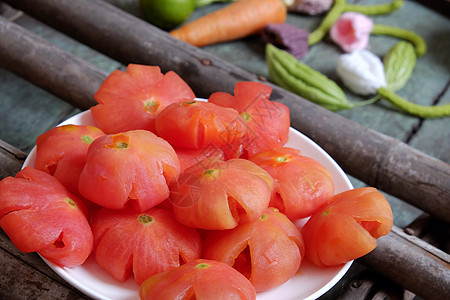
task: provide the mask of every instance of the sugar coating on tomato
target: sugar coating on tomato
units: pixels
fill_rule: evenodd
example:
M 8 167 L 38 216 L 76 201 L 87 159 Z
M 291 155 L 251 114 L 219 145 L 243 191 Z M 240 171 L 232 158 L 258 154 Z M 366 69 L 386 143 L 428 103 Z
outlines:
M 334 196 L 330 204 L 314 214 L 310 218 L 301 231 L 305 241 L 307 259 L 319 267 L 336 266 L 358 258 L 372 251 L 376 246 L 376 239 L 389 233 L 393 225 L 393 215 L 389 204 L 383 194 L 376 189 L 371 187 L 364 187 L 343 192 Z
M 239 157 L 242 149 L 241 145 L 243 137 L 246 131 L 246 124 L 235 109 L 219 106 L 212 103 L 201 101 L 188 101 L 175 103 L 168 106 L 156 117 L 156 128 L 158 135 L 165 139 L 175 147 L 181 147 L 193 149 L 218 148 L 224 151 L 226 157 L 231 158 Z
M 175 181 L 179 175 L 180 169 L 178 158 L 171 145 L 148 130 L 135 130 L 121 133 L 102 136 L 94 141 L 89 148 L 86 164 L 81 173 L 79 181 L 79 192 L 87 199 L 103 207 L 114 209 L 121 209 L 130 207 L 138 211 L 146 211 L 169 197 L 169 183 Z
M 239 225 L 234 229 L 223 231 L 214 231 L 209 234 L 204 241 L 203 248 L 203 258 L 220 261 L 232 266 L 246 276 L 254 286 L 257 292 L 266 291 L 282 284 L 291 278 L 299 269 L 304 253 L 305 246 L 301 235 L 298 229 L 284 214 L 273 208 L 267 208 L 262 216 L 255 221 Z
M 291 219 L 298 219 L 308 217 L 325 205 L 329 203 L 334 194 L 335 188 L 333 178 L 329 170 L 313 158 L 302 155 L 300 150 L 287 147 L 273 148 L 275 149 L 260 152 L 249 159 L 254 162 L 267 171 L 274 179 L 276 183 L 273 196 L 270 205 L 277 208 Z
M 35 168 L 39 170 L 44 171 L 57 178 L 70 192 L 78 195 L 78 184 L 79 176 L 86 162 L 87 152 L 90 145 L 96 138 L 104 135 L 103 131 L 93 126 L 85 125 L 62 125 L 54 128 L 40 135 L 36 141 L 36 151 Z
M 188 168 L 208 158 L 210 161 L 221 160 L 225 160 L 225 155 L 223 150 L 219 148 L 215 147 L 206 147 L 202 149 L 193 149 L 177 147 L 174 147 L 174 149 L 177 154 L 180 164 L 180 172 L 184 172 Z
M 269 174 L 257 165 L 245 159 L 233 159 L 226 161 L 217 160 L 213 161 L 207 159 L 189 168 L 182 173 L 177 183 L 171 186 L 171 194 L 170 198 L 176 218 L 182 223 L 188 226 L 205 229 L 230 229 L 235 227 L 240 223 L 248 222 L 259 218 L 268 206 L 273 187 L 273 180 Z
M 256 293 L 255 289 L 248 279 L 236 270 L 228 265 L 224 263 L 212 260 L 202 259 L 197 259 L 172 270 L 154 275 L 144 281 L 139 290 L 140 299 L 145 300 L 158 300 L 187 299 L 207 300 L 212 299 L 234 299 L 247 300 L 256 299 Z
M 10 238 L 14 245 L 22 252 L 38 252 L 41 256 L 62 267 L 71 267 L 83 264 L 91 252 L 93 245 L 93 236 L 86 215 L 87 211 L 85 205 L 78 197 L 71 193 L 54 177 L 42 171 L 30 167 L 26 167 L 14 177 L 7 177 L 0 181 L 0 226 Z
M 94 237 L 94 253 L 97 264 L 117 280 L 124 281 L 132 275 L 139 285 L 146 279 L 154 274 L 173 269 L 184 263 L 200 258 L 201 252 L 201 238 L 195 229 L 186 227 L 176 221 L 171 211 L 157 208 L 141 213 L 128 210 L 112 210 L 103 208 L 97 212 L 92 221 L 92 230 Z
M 212 93 L 208 100 L 210 102 L 225 107 L 230 107 L 236 109 L 245 121 L 247 129 L 243 142 L 243 147 L 249 156 L 251 156 L 259 152 L 277 147 L 283 146 L 288 140 L 290 124 L 290 112 L 288 107 L 281 103 L 269 100 L 273 89 L 267 85 L 256 82 L 241 81 L 236 83 L 233 95 L 223 92 Z
M 134 64 L 129 64 L 125 72 L 118 70 L 113 71 L 104 81 L 94 96 L 98 104 L 90 109 L 91 111 L 94 124 L 108 134 L 139 129 L 149 130 L 155 133 L 155 118 L 163 108 L 172 103 L 180 101 L 188 101 L 195 98 L 194 93 L 184 80 L 174 72 L 170 71 L 165 74 L 161 73 L 160 67 Z

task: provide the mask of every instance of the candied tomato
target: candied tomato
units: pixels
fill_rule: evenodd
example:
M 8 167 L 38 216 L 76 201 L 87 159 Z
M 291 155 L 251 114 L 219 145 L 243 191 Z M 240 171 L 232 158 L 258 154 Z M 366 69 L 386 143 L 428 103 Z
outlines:
M 82 200 L 70 192 L 54 177 L 45 172 L 30 167 L 26 167 L 14 177 L 7 177 L 0 181 L 0 226 L 10 238 L 14 245 L 22 252 L 36 252 L 51 262 L 63 267 L 71 267 L 81 265 L 90 254 L 93 246 L 93 238 L 90 226 L 86 217 L 87 210 Z
M 193 166 L 201 161 L 206 159 L 210 159 L 212 164 L 214 160 L 225 160 L 224 151 L 219 148 L 211 147 L 207 147 L 203 149 L 192 149 L 186 148 L 174 147 L 174 149 L 177 154 L 180 164 L 180 171 L 183 172 L 189 167 Z
M 313 159 L 302 155 L 300 151 L 296 149 L 285 147 L 280 147 L 270 150 L 261 152 L 250 158 L 250 160 L 257 164 L 268 172 L 274 179 L 276 183 L 273 196 L 270 205 L 277 208 L 291 219 L 296 219 L 308 217 L 325 205 L 329 203 L 334 194 L 335 187 L 331 172 L 317 161 Z
M 276 209 L 272 208 L 267 208 L 262 216 L 253 222 L 242 224 L 231 230 L 212 231 L 206 238 L 203 245 L 203 258 L 220 261 L 232 266 L 246 276 L 254 286 L 257 292 L 265 291 L 280 285 L 290 279 L 299 269 L 305 250 L 305 246 L 301 234 L 295 225 L 283 214 Z
M 72 193 L 79 195 L 78 188 L 78 182 L 80 174 L 86 162 L 87 152 L 90 145 L 96 138 L 104 135 L 103 131 L 95 127 L 87 125 L 64 125 L 52 129 L 40 135 L 36 141 L 36 151 L 35 168 L 39 170 L 44 171 L 54 176 Z
M 372 251 L 376 246 L 376 239 L 389 233 L 393 225 L 393 215 L 389 204 L 384 196 L 377 189 L 370 187 L 364 187 L 343 192 L 334 196 L 331 203 L 311 216 L 301 231 L 305 240 L 306 250 L 306 258 L 319 267 L 334 266 L 340 265 L 360 257 Z
M 234 96 L 224 92 L 217 92 L 212 94 L 207 101 L 225 107 L 230 107 L 236 109 L 241 115 L 245 121 L 247 129 L 243 142 L 243 146 L 249 156 L 253 155 L 261 151 L 268 150 L 277 147 L 283 146 L 288 140 L 290 124 L 290 115 L 289 108 L 285 105 L 281 103 L 269 100 L 272 88 L 262 83 L 241 81 L 236 83 L 234 91 Z
M 171 211 L 158 208 L 154 208 L 146 212 L 141 213 L 129 210 L 113 210 L 102 208 L 94 217 L 91 225 L 94 238 L 94 253 L 97 264 L 112 276 L 119 281 L 124 281 L 133 275 L 136 282 L 140 284 L 146 279 L 154 274 L 173 269 L 184 263 L 200 258 L 201 252 L 201 237 L 195 229 L 184 226 L 176 221 Z
M 233 159 L 226 161 L 215 160 L 211 165 L 211 160 L 207 159 L 187 169 L 181 174 L 178 182 L 171 186 L 171 194 L 170 198 L 176 218 L 182 223 L 188 226 L 205 229 L 228 229 L 236 227 L 240 223 L 248 222 L 259 218 L 268 206 L 273 187 L 273 180 L 267 172 L 252 162 L 242 159 Z
M 216 261 L 203 259 L 200 259 L 190 262 L 170 271 L 160 273 L 152 276 L 143 282 L 139 290 L 140 300 L 171 300 L 175 299 L 182 300 L 189 300 L 194 299 L 198 300 L 221 299 L 232 299 L 247 300 L 256 299 L 256 293 L 255 289 L 248 279 L 236 270 L 228 265 L 224 263 Z
M 165 74 L 161 73 L 160 67 L 133 64 L 129 64 L 125 72 L 118 70 L 113 71 L 105 80 L 93 97 L 99 104 L 91 108 L 92 117 L 95 125 L 108 134 L 139 129 L 144 129 L 155 132 L 155 118 L 162 109 L 173 102 L 193 100 L 195 96 L 193 92 L 186 82 L 174 72 L 170 71 Z
M 240 156 L 241 150 L 241 140 L 247 130 L 243 120 L 235 109 L 222 107 L 214 104 L 202 101 L 188 101 L 175 103 L 168 106 L 162 111 L 158 115 L 156 119 L 156 128 L 158 135 L 165 139 L 175 147 L 181 147 L 193 149 L 216 148 L 222 149 L 227 157 L 231 158 Z
M 117 134 L 105 135 L 96 139 L 89 148 L 86 164 L 81 173 L 79 181 L 79 192 L 87 199 L 103 207 L 114 209 L 122 209 L 130 206 L 137 211 L 145 211 L 167 199 L 170 193 L 168 185 L 179 176 L 180 168 L 177 156 L 171 145 L 148 130 L 134 130 Z

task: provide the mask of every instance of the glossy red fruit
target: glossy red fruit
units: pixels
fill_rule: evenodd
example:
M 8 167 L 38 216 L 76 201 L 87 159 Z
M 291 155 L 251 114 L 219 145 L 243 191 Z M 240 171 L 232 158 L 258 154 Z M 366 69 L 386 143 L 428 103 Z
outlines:
M 249 156 L 251 156 L 259 152 L 277 147 L 283 146 L 288 140 L 290 124 L 290 113 L 288 107 L 281 103 L 269 100 L 273 88 L 261 83 L 241 81 L 236 83 L 233 95 L 223 92 L 218 92 L 214 93 L 209 97 L 208 101 L 220 106 L 233 108 L 237 110 L 245 121 L 247 131 L 243 140 L 243 146 Z
M 280 147 L 274 149 L 261 152 L 251 157 L 250 160 L 257 164 L 268 172 L 274 179 L 276 183 L 273 196 L 270 205 L 277 208 L 292 220 L 308 217 L 330 202 L 335 190 L 334 183 L 331 173 L 322 165 L 317 161 L 313 159 L 302 155 L 300 151 L 296 149 L 285 147 Z
M 43 257 L 55 264 L 64 267 L 73 267 L 83 264 L 91 252 L 93 245 L 93 236 L 86 216 L 87 212 L 85 205 L 78 197 L 71 193 L 54 177 L 45 172 L 30 167 L 26 167 L 14 177 L 7 177 L 0 181 L 0 226 L 10 238 L 14 245 L 22 252 L 37 252 Z
M 240 223 L 252 221 L 260 217 L 268 206 L 273 187 L 273 180 L 267 172 L 252 162 L 242 159 L 233 159 L 226 161 L 215 161 L 213 165 L 209 164 L 211 161 L 207 159 L 189 168 L 182 173 L 177 184 L 171 186 L 171 194 L 170 199 L 173 204 L 173 210 L 177 219 L 182 223 L 191 227 L 213 230 L 218 229 L 230 229 L 235 227 Z
M 134 276 L 135 281 L 140 284 L 149 277 L 160 272 L 172 270 L 184 263 L 200 258 L 201 252 L 201 238 L 195 229 L 189 228 L 177 222 L 169 210 L 154 208 L 148 211 L 141 213 L 128 210 L 118 210 L 100 209 L 92 221 L 92 231 L 94 235 L 94 249 L 95 259 L 98 265 L 119 281 L 124 281 L 131 276 Z
M 100 128 L 108 134 L 139 129 L 149 130 L 155 133 L 155 118 L 162 109 L 168 105 L 175 102 L 192 100 L 196 97 L 193 92 L 186 82 L 174 72 L 170 71 L 165 74 L 161 73 L 160 67 L 134 64 L 130 64 L 125 72 L 118 70 L 113 71 L 105 80 L 93 97 L 99 104 L 91 108 L 92 117 L 96 126 Z
M 44 171 L 56 177 L 70 192 L 79 195 L 78 182 L 80 174 L 86 162 L 88 148 L 93 141 L 97 138 L 104 135 L 103 131 L 96 127 L 85 125 L 64 125 L 52 129 L 40 135 L 36 141 L 36 151 L 35 168 L 39 170 Z
M 95 140 L 89 147 L 87 161 L 79 180 L 79 192 L 87 199 L 103 207 L 114 209 L 123 209 L 129 207 L 142 212 L 151 208 L 168 198 L 169 194 L 169 184 L 176 181 L 179 175 L 180 169 L 178 158 L 170 144 L 149 131 L 141 130 L 135 130 L 117 134 L 105 135 Z
M 370 187 L 364 187 L 343 192 L 334 196 L 331 203 L 313 215 L 304 226 L 301 231 L 305 240 L 306 248 L 306 257 L 317 266 L 323 267 L 340 265 L 360 257 L 372 251 L 376 246 L 376 240 L 380 237 L 388 234 L 393 226 L 393 217 L 391 208 L 384 195 L 374 188 Z
M 141 300 L 171 300 L 175 299 L 184 300 L 196 299 L 198 300 L 221 299 L 234 299 L 247 300 L 256 299 L 256 292 L 254 287 L 243 275 L 227 264 L 212 260 L 199 259 L 183 265 L 171 271 L 160 273 L 152 276 L 142 283 L 139 292 Z
M 290 279 L 299 269 L 305 250 L 305 246 L 301 234 L 294 224 L 285 216 L 277 210 L 272 208 L 268 208 L 261 217 L 252 222 L 241 224 L 234 229 L 217 231 L 211 232 L 204 241 L 203 250 L 203 257 L 209 259 L 220 261 L 232 266 L 246 276 L 254 286 L 257 292 L 265 291 L 280 285 Z

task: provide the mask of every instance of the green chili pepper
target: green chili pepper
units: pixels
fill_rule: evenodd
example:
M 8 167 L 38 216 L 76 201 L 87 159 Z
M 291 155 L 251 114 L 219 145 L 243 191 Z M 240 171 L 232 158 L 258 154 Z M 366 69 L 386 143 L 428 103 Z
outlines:
M 415 66 L 417 58 L 412 44 L 405 41 L 401 41 L 392 47 L 385 56 L 383 60 L 386 82 L 389 89 L 395 92 L 399 90 L 406 84 L 410 77 Z
M 348 101 L 344 92 L 336 83 L 319 72 L 300 62 L 296 58 L 285 51 L 277 48 L 271 44 L 267 44 L 266 49 L 266 58 L 269 69 L 269 77 L 271 81 L 280 86 L 328 109 L 335 111 L 341 109 L 346 109 L 353 108 L 355 105 Z
M 384 4 L 372 5 L 358 5 L 346 4 L 344 8 L 344 12 L 350 11 L 355 12 L 361 13 L 367 15 L 376 15 L 387 14 L 392 12 L 398 9 L 403 6 L 403 0 L 394 0 L 393 2 Z
M 425 54 L 427 50 L 426 44 L 422 37 L 415 33 L 411 31 L 404 29 L 390 26 L 386 25 L 374 24 L 371 34 L 386 35 L 397 37 L 409 41 L 415 45 L 415 50 L 417 57 L 419 57 Z
M 330 9 L 322 21 L 318 28 L 313 31 L 313 32 L 309 34 L 308 40 L 308 44 L 311 45 L 315 44 L 321 41 L 326 34 L 339 17 L 343 11 L 344 7 L 346 4 L 346 0 L 335 0 L 333 7 Z
M 368 15 L 375 15 L 386 14 L 395 11 L 403 5 L 403 0 L 394 0 L 392 3 L 375 5 L 357 5 L 347 4 L 345 0 L 336 0 L 333 6 L 328 12 L 317 29 L 310 33 L 308 40 L 308 45 L 313 45 L 321 41 L 326 34 L 339 17 L 343 12 L 352 11 L 362 13 Z
M 422 118 L 436 118 L 450 116 L 450 104 L 446 104 L 437 106 L 425 106 L 416 104 L 409 101 L 401 97 L 394 92 L 387 88 L 379 88 L 377 91 L 379 95 L 386 99 L 397 107 L 410 114 Z

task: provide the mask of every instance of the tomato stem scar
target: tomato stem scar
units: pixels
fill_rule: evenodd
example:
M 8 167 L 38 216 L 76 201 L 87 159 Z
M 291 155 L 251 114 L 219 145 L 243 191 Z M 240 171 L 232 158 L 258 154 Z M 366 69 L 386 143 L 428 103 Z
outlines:
M 117 144 L 116 142 L 116 146 L 117 148 L 126 149 L 128 147 L 128 143 L 124 142 L 118 142 Z
M 288 160 L 288 158 L 283 156 L 280 156 L 275 159 L 279 162 L 284 162 Z
M 93 142 L 93 138 L 91 136 L 87 135 L 83 135 L 81 138 L 81 140 L 87 144 L 91 144 Z
M 195 268 L 198 269 L 205 269 L 210 267 L 210 265 L 206 263 L 200 263 L 196 265 Z
M 153 222 L 154 218 L 150 216 L 145 214 L 143 214 L 138 217 L 139 222 L 141 222 L 143 224 L 147 224 Z
M 75 202 L 71 199 L 67 197 L 65 200 L 66 203 L 73 207 L 77 208 L 77 206 L 76 202 Z
M 144 106 L 145 111 L 151 113 L 155 113 L 159 106 L 159 102 L 158 101 L 150 100 L 146 100 Z
M 247 112 L 242 112 L 241 115 L 246 122 L 248 122 L 251 118 L 251 114 Z

